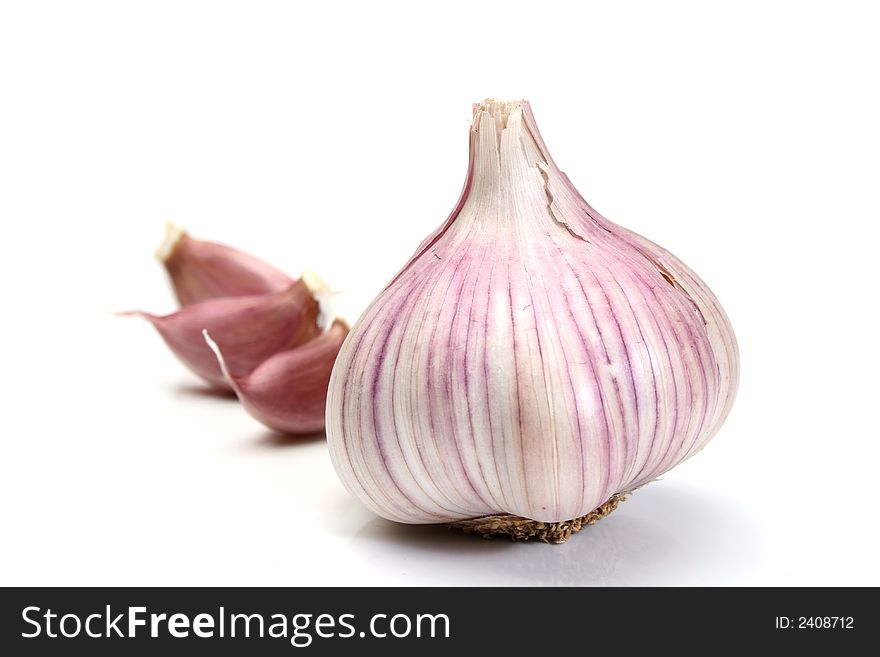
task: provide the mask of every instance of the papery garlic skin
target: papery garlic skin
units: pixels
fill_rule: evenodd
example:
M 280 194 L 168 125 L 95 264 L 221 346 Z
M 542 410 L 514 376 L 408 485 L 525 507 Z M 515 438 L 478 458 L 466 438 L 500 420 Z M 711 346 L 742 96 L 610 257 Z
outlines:
M 714 436 L 731 409 L 740 372 L 736 341 L 726 314 L 705 284 L 684 264 L 661 247 L 605 219 L 584 201 L 547 152 L 527 102 L 488 102 L 475 106 L 469 170 L 460 202 L 445 223 L 428 239 L 356 323 L 339 353 L 330 382 L 326 424 L 332 461 L 345 486 L 377 514 L 404 523 L 439 523 L 504 513 L 542 522 L 558 522 L 586 515 L 614 496 L 651 481 L 702 448 Z
M 219 342 L 224 345 L 227 369 L 235 376 L 242 376 L 249 373 L 272 355 L 305 343 L 319 336 L 322 330 L 318 323 L 320 308 L 305 280 L 299 280 L 280 292 L 250 296 L 217 298 L 191 304 L 170 315 L 158 316 L 143 312 L 129 313 L 142 316 L 152 323 L 174 354 L 196 374 L 218 389 L 231 390 L 231 386 L 221 370 L 215 355 L 204 340 L 203 331 L 207 330 Z
M 181 306 L 216 298 L 257 295 L 287 290 L 295 281 L 273 266 L 251 255 L 224 244 L 195 239 L 174 223 L 168 222 L 166 226 L 166 237 L 155 255 L 165 268 L 175 294 Z
M 278 432 L 297 435 L 319 432 L 324 428 L 326 399 L 329 380 L 335 359 L 350 327 L 343 321 L 336 320 L 326 332 L 308 342 L 273 355 L 246 375 L 236 375 L 230 372 L 226 364 L 222 345 L 215 342 L 208 331 L 203 331 L 205 339 L 216 355 L 226 379 L 249 414 L 266 426 Z

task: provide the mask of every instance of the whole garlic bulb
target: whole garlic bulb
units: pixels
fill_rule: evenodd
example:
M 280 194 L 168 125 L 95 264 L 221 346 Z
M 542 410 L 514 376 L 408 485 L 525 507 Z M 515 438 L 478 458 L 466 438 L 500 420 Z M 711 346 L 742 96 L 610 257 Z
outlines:
M 661 475 L 707 445 L 729 413 L 738 383 L 738 350 L 730 323 L 712 292 L 689 268 L 663 248 L 605 219 L 584 200 L 550 158 L 527 102 L 486 101 L 474 106 L 468 174 L 460 200 L 448 220 L 428 238 L 353 327 L 335 363 L 329 389 L 326 424 L 333 465 L 348 490 L 379 515 L 404 523 L 464 522 L 463 527 L 559 540 L 612 509 L 620 496 Z

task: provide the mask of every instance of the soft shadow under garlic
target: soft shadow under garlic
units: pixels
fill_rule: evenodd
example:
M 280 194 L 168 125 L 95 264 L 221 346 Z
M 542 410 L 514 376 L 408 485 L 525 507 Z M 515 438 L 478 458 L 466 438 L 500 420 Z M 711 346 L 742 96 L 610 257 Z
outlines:
M 237 399 L 233 391 L 226 389 L 220 389 L 207 384 L 189 383 L 180 383 L 173 389 L 174 395 L 180 397 L 218 399 L 232 401 L 236 401 Z
M 260 433 L 251 443 L 254 447 L 259 449 L 268 448 L 272 449 L 301 447 L 303 446 L 326 441 L 326 436 L 324 430 L 306 434 L 294 435 L 278 432 L 270 429 Z
M 665 482 L 656 482 L 630 498 L 612 515 L 578 533 L 562 546 L 551 546 L 537 542 L 521 543 L 502 538 L 486 540 L 439 526 L 398 524 L 379 518 L 372 519 L 357 531 L 352 543 L 372 566 L 397 571 L 403 559 L 414 572 L 426 572 L 447 583 L 479 585 L 672 585 L 721 583 L 738 578 L 740 569 L 759 556 L 760 537 L 755 535 L 756 520 L 723 499 L 700 497 L 696 491 Z

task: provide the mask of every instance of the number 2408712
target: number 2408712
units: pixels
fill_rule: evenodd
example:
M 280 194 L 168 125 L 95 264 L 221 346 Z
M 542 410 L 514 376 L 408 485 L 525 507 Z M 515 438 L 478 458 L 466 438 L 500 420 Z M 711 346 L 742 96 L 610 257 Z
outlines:
M 775 627 L 778 629 L 854 629 L 854 618 L 841 616 L 810 616 L 790 617 L 780 616 L 775 618 Z

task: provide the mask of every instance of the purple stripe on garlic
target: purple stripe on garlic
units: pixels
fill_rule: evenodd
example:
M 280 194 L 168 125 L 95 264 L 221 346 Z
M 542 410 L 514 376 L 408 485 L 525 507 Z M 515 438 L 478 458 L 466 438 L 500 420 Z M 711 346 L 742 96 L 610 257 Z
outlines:
M 449 219 L 427 240 L 361 317 L 342 346 L 330 381 L 326 422 L 332 461 L 346 488 L 379 515 L 403 523 L 439 523 L 506 514 L 544 523 L 556 523 L 585 516 L 611 499 L 652 480 L 701 449 L 713 437 L 730 411 L 738 381 L 738 353 L 733 331 L 716 298 L 692 271 L 663 248 L 605 219 L 584 200 L 552 160 L 538 132 L 528 103 L 488 101 L 474 107 L 469 170 L 461 199 Z

